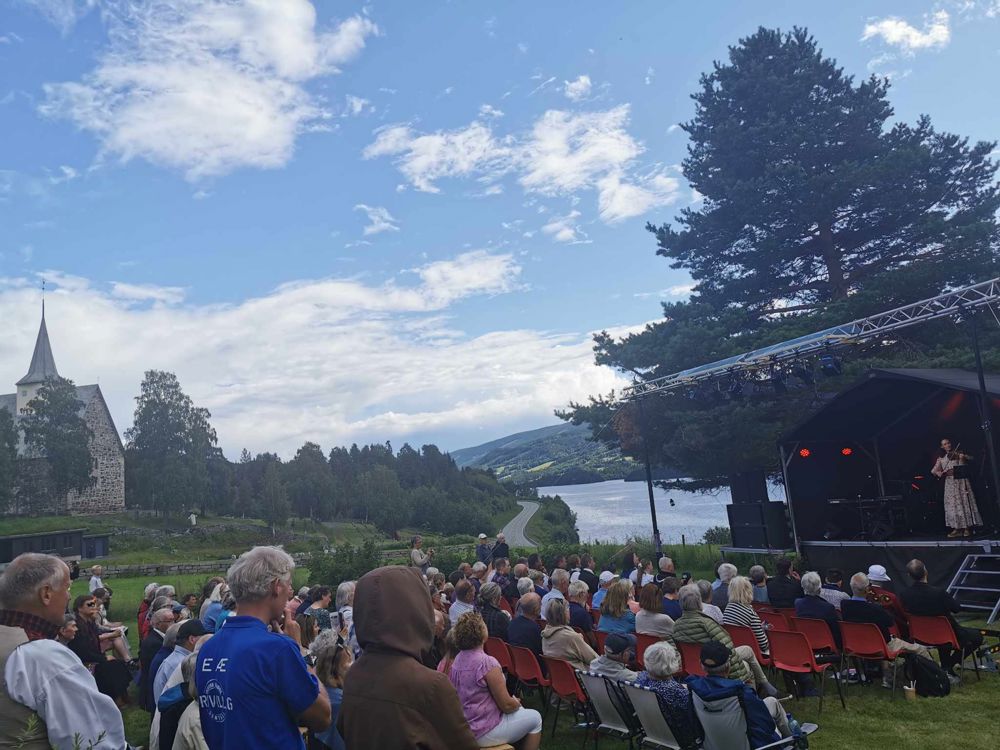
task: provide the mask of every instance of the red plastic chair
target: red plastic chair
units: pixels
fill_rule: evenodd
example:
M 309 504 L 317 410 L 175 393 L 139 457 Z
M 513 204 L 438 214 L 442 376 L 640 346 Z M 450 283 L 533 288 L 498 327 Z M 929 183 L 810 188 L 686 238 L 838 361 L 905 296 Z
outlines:
M 505 597 L 500 597 L 500 608 L 504 611 L 508 613 L 513 619 L 514 613 L 514 609 Z
M 596 640 L 597 647 L 595 650 L 597 651 L 598 655 L 602 655 L 604 652 L 605 641 L 608 634 L 602 631 L 594 630 L 594 636 Z
M 508 644 L 498 637 L 489 637 L 484 646 L 484 652 L 497 660 L 505 672 L 512 673 L 514 668 L 513 661 L 509 649 Z
M 815 661 L 812 645 L 806 635 L 800 632 L 772 631 L 769 635 L 772 659 L 776 669 L 799 674 L 816 674 L 821 675 L 819 712 L 822 712 L 825 690 L 825 682 L 827 671 L 831 666 L 829 663 L 819 664 Z M 846 710 L 846 703 L 839 680 L 836 683 L 842 706 Z
M 706 676 L 707 674 L 703 666 L 700 661 L 701 644 L 693 643 L 689 643 L 677 641 L 676 645 L 681 656 L 683 668 L 688 675 L 697 676 Z
M 641 668 L 645 669 L 643 658 L 646 649 L 650 646 L 662 640 L 656 636 L 645 634 L 636 634 L 636 661 Z
M 809 618 L 800 618 L 796 617 L 791 619 L 794 630 L 805 635 L 814 653 L 819 652 L 827 652 L 839 655 L 840 651 L 836 644 L 828 623 L 824 620 Z
M 773 629 L 788 631 L 792 630 L 791 625 L 784 614 L 776 610 L 765 610 L 757 612 L 762 622 L 770 624 Z
M 743 646 L 747 646 L 752 649 L 757 660 L 760 665 L 765 668 L 773 666 L 770 656 L 766 655 L 761 651 L 759 643 L 752 629 L 746 626 L 728 625 L 723 626 L 732 639 L 734 647 Z
M 852 658 L 862 661 L 890 661 L 893 665 L 893 673 L 892 698 L 895 698 L 895 688 L 898 665 L 896 660 L 900 653 L 889 650 L 886 641 L 877 625 L 870 623 L 857 623 L 844 621 L 840 623 L 842 639 L 842 646 L 841 673 L 845 659 Z
M 595 627 L 599 624 L 600 616 L 601 618 L 601 613 L 599 609 L 590 609 L 591 615 Z
M 535 654 L 529 648 L 508 645 L 513 661 L 513 667 L 514 673 L 522 684 L 528 687 L 547 688 L 551 685 L 550 680 L 543 674 Z
M 559 711 L 563 701 L 569 702 L 571 706 L 578 705 L 585 711 L 588 703 L 588 698 L 578 680 L 575 669 L 568 661 L 552 657 L 543 656 L 543 660 L 547 667 L 551 690 L 560 699 L 556 706 L 556 712 L 552 730 L 552 737 L 558 723 Z
M 922 645 L 934 647 L 948 646 L 960 653 L 960 661 L 964 662 L 965 657 L 970 653 L 974 654 L 974 649 L 963 650 L 960 645 L 958 639 L 951 622 L 946 616 L 930 616 L 908 615 L 908 622 L 910 635 L 913 641 Z M 974 657 L 975 675 L 980 679 L 978 659 Z

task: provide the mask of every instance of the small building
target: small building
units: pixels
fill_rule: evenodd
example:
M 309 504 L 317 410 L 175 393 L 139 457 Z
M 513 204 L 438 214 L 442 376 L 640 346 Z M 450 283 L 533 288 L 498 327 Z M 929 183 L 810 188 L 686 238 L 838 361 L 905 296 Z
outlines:
M 107 533 L 87 534 L 87 528 L 76 528 L 39 532 L 35 533 L 0 536 L 0 570 L 22 553 L 30 552 L 55 555 L 67 562 L 93 559 L 105 557 L 109 554 L 109 537 Z

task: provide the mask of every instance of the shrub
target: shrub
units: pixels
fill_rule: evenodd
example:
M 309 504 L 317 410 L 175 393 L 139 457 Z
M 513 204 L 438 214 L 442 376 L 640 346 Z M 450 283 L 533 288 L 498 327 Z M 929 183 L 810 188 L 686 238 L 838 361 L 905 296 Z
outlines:
M 731 531 L 729 527 L 721 526 L 714 526 L 705 531 L 702 539 L 703 543 L 712 545 L 723 546 L 731 545 L 732 541 Z

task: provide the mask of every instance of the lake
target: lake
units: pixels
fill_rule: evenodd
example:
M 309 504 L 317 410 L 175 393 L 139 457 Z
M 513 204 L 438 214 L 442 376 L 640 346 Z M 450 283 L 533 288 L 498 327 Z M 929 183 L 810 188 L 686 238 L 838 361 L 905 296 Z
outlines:
M 652 537 L 652 530 L 647 490 L 645 482 L 626 482 L 622 480 L 612 480 L 599 483 L 538 488 L 539 495 L 559 495 L 577 515 L 577 526 L 581 541 L 622 541 L 631 536 Z M 654 493 L 659 529 L 664 543 L 680 543 L 682 533 L 688 542 L 700 541 L 705 530 L 714 526 L 729 526 L 726 506 L 730 500 L 730 490 L 726 488 L 709 493 L 697 493 L 674 490 L 664 490 L 656 487 Z M 772 485 L 770 492 L 772 500 L 783 500 L 782 489 Z M 674 499 L 674 507 L 670 506 L 669 500 Z

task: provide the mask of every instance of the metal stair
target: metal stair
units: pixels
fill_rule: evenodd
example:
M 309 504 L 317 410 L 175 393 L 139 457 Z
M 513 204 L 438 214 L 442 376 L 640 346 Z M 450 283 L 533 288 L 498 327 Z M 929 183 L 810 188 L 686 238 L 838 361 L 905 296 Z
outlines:
M 1000 614 L 1000 554 L 969 554 L 965 559 L 953 578 L 947 589 L 964 609 L 982 610 L 988 612 L 987 623 L 992 624 Z

